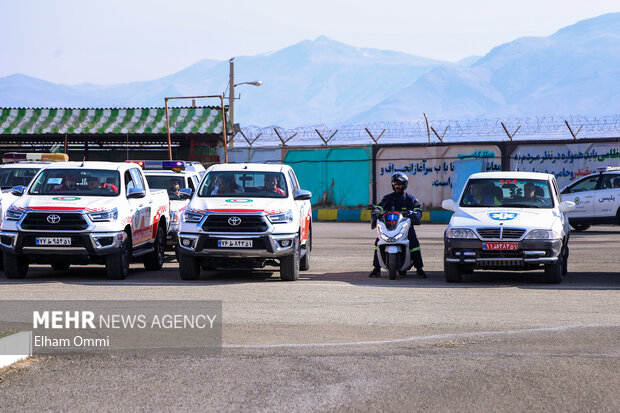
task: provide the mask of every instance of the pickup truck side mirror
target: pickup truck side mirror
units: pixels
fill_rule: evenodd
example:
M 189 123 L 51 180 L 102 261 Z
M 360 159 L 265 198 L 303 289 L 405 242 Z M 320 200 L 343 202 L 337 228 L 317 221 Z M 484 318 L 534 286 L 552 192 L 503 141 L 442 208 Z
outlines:
M 560 211 L 566 213 L 566 212 L 570 212 L 574 210 L 576 205 L 574 202 L 570 201 L 564 201 L 560 203 L 559 208 Z
M 180 189 L 179 194 L 180 199 L 190 199 L 192 195 L 192 191 L 193 192 L 191 188 L 182 188 L 184 189 Z
M 22 196 L 26 188 L 26 187 L 22 185 L 17 185 L 19 186 L 16 186 L 11 189 L 11 193 L 16 196 Z
M 442 208 L 446 210 L 456 211 L 456 203 L 451 199 L 447 199 L 442 201 Z
M 128 190 L 127 197 L 128 198 L 142 198 L 146 196 L 146 194 L 145 190 L 137 188 L 131 188 Z
M 312 194 L 310 191 L 304 190 L 297 190 L 294 196 L 294 200 L 310 200 L 312 196 Z

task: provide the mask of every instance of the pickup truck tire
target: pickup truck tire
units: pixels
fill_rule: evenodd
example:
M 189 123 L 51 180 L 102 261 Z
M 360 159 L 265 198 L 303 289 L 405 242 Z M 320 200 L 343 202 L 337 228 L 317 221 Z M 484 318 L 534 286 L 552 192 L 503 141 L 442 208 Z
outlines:
M 283 281 L 293 281 L 298 280 L 299 276 L 300 265 L 300 261 L 299 242 L 298 238 L 295 238 L 294 245 L 294 252 L 292 255 L 284 256 L 280 258 L 280 276 Z
M 145 269 L 151 271 L 156 271 L 161 269 L 164 262 L 165 246 L 166 242 L 163 227 L 159 226 L 157 232 L 153 245 L 154 251 L 144 256 L 144 261 L 143 261 Z
M 23 279 L 26 275 L 28 271 L 29 265 L 27 258 L 23 256 L 6 252 L 3 253 L 4 266 L 4 270 L 5 274 L 8 279 Z
M 55 263 L 51 264 L 51 266 L 54 271 L 58 271 L 62 272 L 66 271 L 70 268 L 70 264 L 66 263 Z
M 198 259 L 192 256 L 187 255 L 183 254 L 179 254 L 179 264 L 180 276 L 182 280 L 187 280 L 189 281 L 194 280 L 198 280 L 200 275 L 200 263 Z
M 387 253 L 388 257 L 387 261 L 389 278 L 392 280 L 395 280 L 397 275 L 398 258 L 398 254 L 396 253 Z
M 456 263 L 450 263 L 444 261 L 444 275 L 447 283 L 457 283 L 462 282 L 462 270 L 460 264 Z
M 129 272 L 129 266 L 131 259 L 131 240 L 128 235 L 126 239 L 121 246 L 121 251 L 115 254 L 108 255 L 106 258 L 106 269 L 107 277 L 112 280 L 122 280 L 126 278 Z
M 563 257 L 561 254 L 557 262 L 553 264 L 546 264 L 545 267 L 544 282 L 551 284 L 557 284 L 561 283 L 562 279 L 564 263 L 563 265 Z
M 301 259 L 300 262 L 300 271 L 306 271 L 310 269 L 310 265 L 311 243 L 311 235 L 312 237 L 311 231 L 308 235 L 308 238 L 304 249 L 305 253 Z

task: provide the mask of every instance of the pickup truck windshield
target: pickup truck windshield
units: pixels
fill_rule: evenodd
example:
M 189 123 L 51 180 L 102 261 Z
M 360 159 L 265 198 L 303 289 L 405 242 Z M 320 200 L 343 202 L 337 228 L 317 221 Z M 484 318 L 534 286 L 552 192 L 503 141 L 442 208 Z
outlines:
M 461 207 L 508 207 L 531 208 L 552 208 L 554 204 L 549 185 L 547 181 L 522 179 L 472 179 L 468 183 L 463 194 L 460 204 Z
M 111 197 L 119 195 L 120 179 L 118 171 L 114 170 L 105 170 L 83 169 L 46 169 L 39 175 L 29 191 L 29 195 L 59 195 L 82 196 L 109 196 Z
M 288 194 L 285 177 L 282 173 L 276 172 L 219 171 L 209 173 L 202 183 L 198 192 L 198 197 L 217 197 L 237 195 L 260 198 L 286 198 Z
M 5 189 L 20 185 L 27 186 L 41 168 L 37 167 L 35 168 L 4 168 L 0 169 L 0 188 Z

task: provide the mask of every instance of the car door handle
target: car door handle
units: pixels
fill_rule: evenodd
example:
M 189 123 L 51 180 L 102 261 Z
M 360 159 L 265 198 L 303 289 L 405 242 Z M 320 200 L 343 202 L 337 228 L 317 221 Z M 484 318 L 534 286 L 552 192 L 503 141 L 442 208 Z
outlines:
M 143 207 L 145 205 L 143 204 L 139 204 L 139 207 Z

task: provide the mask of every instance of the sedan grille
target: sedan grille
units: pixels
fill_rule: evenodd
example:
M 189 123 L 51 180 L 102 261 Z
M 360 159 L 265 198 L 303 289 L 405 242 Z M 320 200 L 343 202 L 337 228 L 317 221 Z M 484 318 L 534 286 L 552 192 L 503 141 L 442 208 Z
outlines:
M 267 232 L 268 226 L 264 219 L 259 215 L 216 215 L 212 214 L 207 217 L 203 225 L 202 229 L 206 232 Z
M 88 224 L 83 215 L 79 213 L 58 213 L 48 212 L 44 213 L 36 212 L 29 212 L 22 222 L 22 228 L 30 230 L 83 230 L 87 228 Z M 54 216 L 60 219 L 48 219 L 49 216 Z
M 477 230 L 479 235 L 484 239 L 520 239 L 526 231 L 524 229 L 506 228 L 481 228 Z

